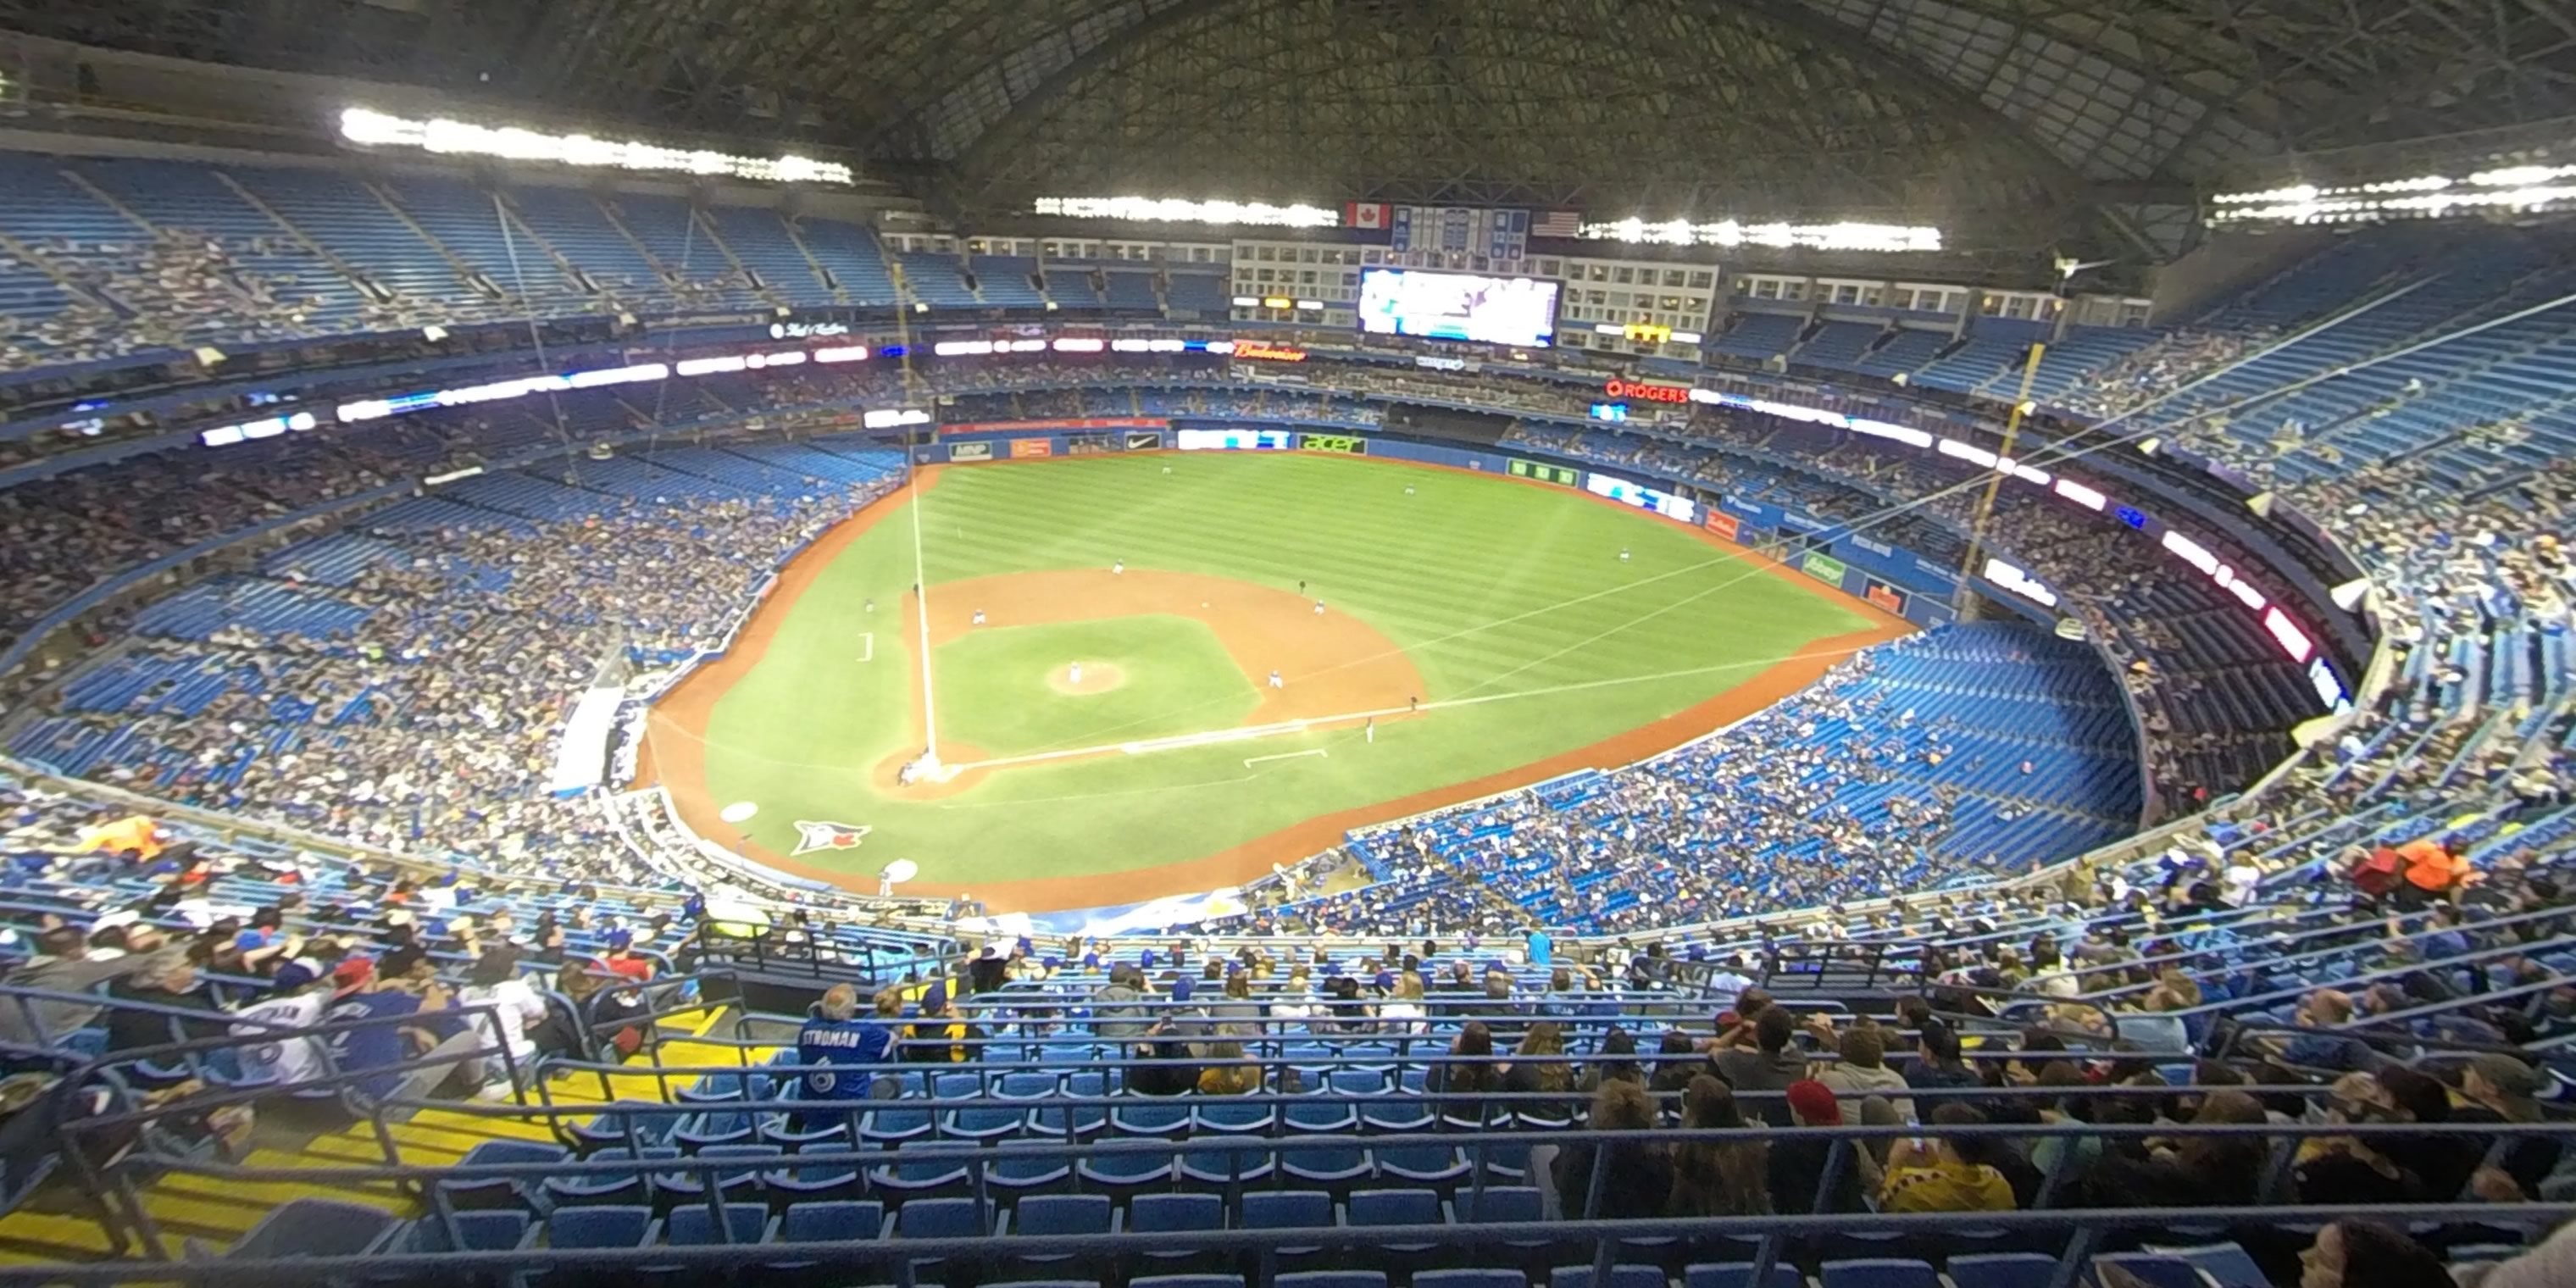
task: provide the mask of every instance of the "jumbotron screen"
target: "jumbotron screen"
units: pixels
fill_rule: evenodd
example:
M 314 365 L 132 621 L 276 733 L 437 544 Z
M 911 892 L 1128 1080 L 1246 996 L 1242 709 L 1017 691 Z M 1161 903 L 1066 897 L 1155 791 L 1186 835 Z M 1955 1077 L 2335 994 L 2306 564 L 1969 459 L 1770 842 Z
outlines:
M 1394 268 L 1363 268 L 1358 312 L 1364 332 L 1534 348 L 1551 346 L 1561 284 L 1522 276 L 1509 278 Z

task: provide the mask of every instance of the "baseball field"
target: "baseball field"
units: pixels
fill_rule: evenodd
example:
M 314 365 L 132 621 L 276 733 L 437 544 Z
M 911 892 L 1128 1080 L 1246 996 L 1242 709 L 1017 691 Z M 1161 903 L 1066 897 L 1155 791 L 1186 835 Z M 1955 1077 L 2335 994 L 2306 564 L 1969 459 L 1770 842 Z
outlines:
M 788 566 L 726 656 L 700 669 L 657 704 L 647 730 L 644 777 L 663 783 L 695 830 L 777 869 L 866 889 L 899 857 L 919 865 L 904 893 L 970 893 L 996 911 L 1109 907 L 1236 884 L 1337 843 L 1345 830 L 1585 768 L 1615 766 L 1686 741 L 1801 687 L 1854 648 L 1905 633 L 1905 623 L 1694 529 L 1565 487 L 1468 472 L 1328 455 L 1155 453 L 921 469 L 912 484 L 831 532 Z M 928 752 L 936 772 L 903 774 Z

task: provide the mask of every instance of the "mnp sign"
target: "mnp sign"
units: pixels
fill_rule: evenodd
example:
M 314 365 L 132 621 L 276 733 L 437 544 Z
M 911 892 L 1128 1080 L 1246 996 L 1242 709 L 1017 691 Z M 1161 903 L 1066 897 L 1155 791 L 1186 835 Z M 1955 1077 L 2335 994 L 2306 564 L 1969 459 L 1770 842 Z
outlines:
M 1009 454 L 1014 459 L 1043 458 L 1052 456 L 1052 444 L 1049 438 L 1024 438 L 1011 440 L 1009 446 Z
M 1805 555 L 1801 563 L 1801 569 L 1809 575 L 1837 587 L 1842 584 L 1847 568 L 1843 562 L 1829 555 L 1811 551 Z
M 991 443 L 983 441 L 975 442 L 952 442 L 948 445 L 949 461 L 954 462 L 970 462 L 987 461 L 991 459 Z

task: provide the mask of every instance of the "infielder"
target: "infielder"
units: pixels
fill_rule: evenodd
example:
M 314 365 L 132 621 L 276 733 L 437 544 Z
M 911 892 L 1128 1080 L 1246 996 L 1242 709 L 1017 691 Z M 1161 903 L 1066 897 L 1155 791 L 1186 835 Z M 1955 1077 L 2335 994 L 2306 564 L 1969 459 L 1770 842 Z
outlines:
M 986 613 L 979 608 L 973 611 L 971 618 L 971 625 L 980 626 L 986 624 Z
M 1284 682 L 1280 670 L 1274 669 L 1268 674 L 1268 687 L 1272 689 L 1284 689 Z

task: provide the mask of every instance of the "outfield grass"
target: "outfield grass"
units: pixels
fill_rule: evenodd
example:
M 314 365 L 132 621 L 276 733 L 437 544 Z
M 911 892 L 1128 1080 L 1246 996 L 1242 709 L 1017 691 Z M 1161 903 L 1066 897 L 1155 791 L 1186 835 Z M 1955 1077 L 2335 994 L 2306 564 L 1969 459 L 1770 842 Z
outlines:
M 781 854 L 793 846 L 795 819 L 827 819 L 876 829 L 847 866 L 868 873 L 897 856 L 917 860 L 926 882 L 972 883 L 1141 869 L 1196 858 L 1316 817 L 1498 773 L 1634 729 L 1712 698 L 1814 640 L 1875 625 L 1858 609 L 1756 570 L 1673 523 L 1574 493 L 1495 477 L 1330 457 L 1162 454 L 948 469 L 920 502 L 921 563 L 934 601 L 943 582 L 1004 573 L 1126 565 L 1227 576 L 1292 590 L 1301 579 L 1337 612 L 1354 614 L 1403 647 L 1425 679 L 1427 702 L 1497 698 L 1380 726 L 1373 746 L 1348 729 L 1234 745 L 1011 768 L 947 800 L 884 799 L 869 784 L 869 768 L 914 746 L 907 703 L 919 673 L 893 610 L 915 577 L 914 516 L 896 511 L 850 545 L 784 619 L 764 661 L 717 702 L 708 729 L 707 783 L 715 801 L 759 803 L 749 837 Z M 943 647 L 936 676 L 943 736 L 966 740 L 946 712 L 996 728 L 973 739 L 1075 742 L 1081 707 L 1107 698 L 1035 696 L 1028 666 L 950 665 L 947 653 L 974 640 Z M 1130 683 L 1122 700 L 1140 720 L 1162 699 L 1153 686 Z M 1244 766 L 1246 757 L 1310 748 L 1330 754 Z M 1121 902 L 1116 883 L 1103 883 L 1101 904 Z M 1066 713 L 1012 708 L 1054 702 Z
M 941 738 L 998 757 L 1059 748 L 1191 733 L 1239 724 L 1257 705 L 1258 695 L 1210 628 L 1197 621 L 1165 613 L 1100 620 L 984 629 L 934 648 L 934 672 L 948 697 L 939 714 Z M 1060 694 L 1049 685 L 1050 676 L 1077 659 L 1092 667 L 1096 679 L 1103 664 L 1119 668 L 1121 687 L 1091 694 Z

